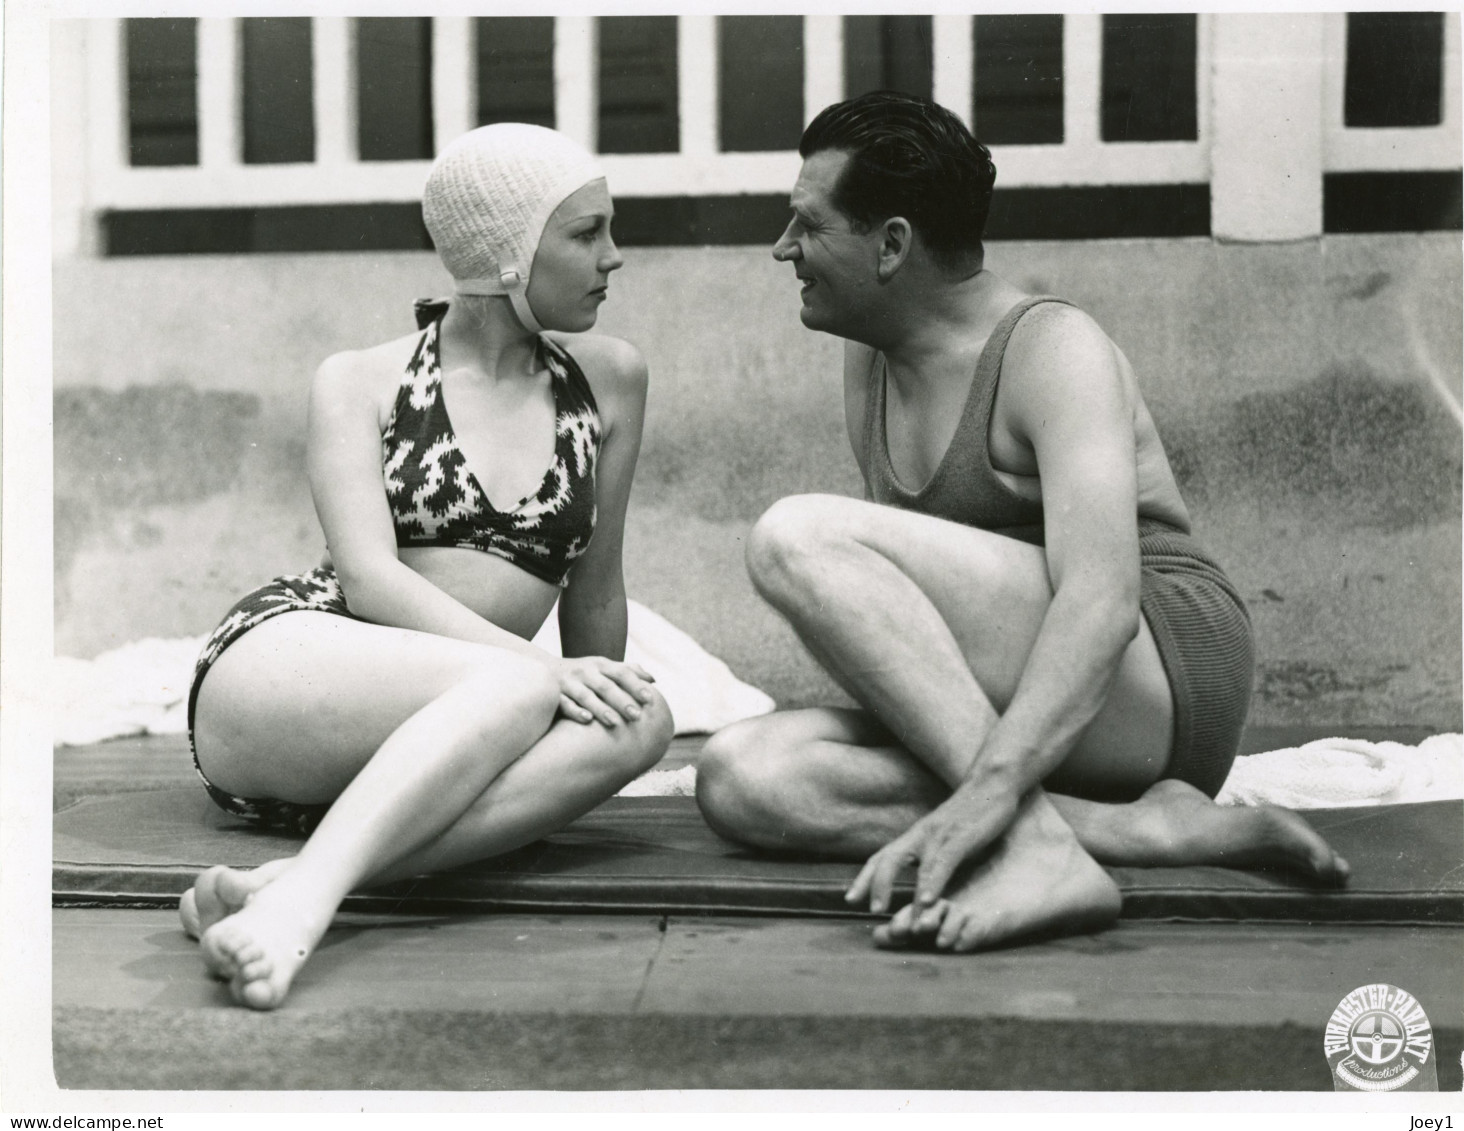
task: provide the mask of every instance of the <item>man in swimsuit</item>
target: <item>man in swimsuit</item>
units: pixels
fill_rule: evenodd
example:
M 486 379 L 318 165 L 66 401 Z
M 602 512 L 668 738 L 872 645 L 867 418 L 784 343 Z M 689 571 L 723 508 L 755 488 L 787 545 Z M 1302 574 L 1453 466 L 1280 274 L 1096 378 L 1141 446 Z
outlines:
M 928 944 L 964 952 L 1032 935 L 1095 929 L 1117 917 L 1120 893 L 1100 864 L 1284 864 L 1320 883 L 1342 883 L 1348 868 L 1301 819 L 1280 809 L 1223 809 L 1212 803 L 1235 754 L 1253 676 L 1246 609 L 1218 566 L 1189 537 L 1190 520 L 1127 359 L 1090 317 L 1063 302 L 1028 295 L 984 269 L 981 237 L 995 173 L 989 154 L 952 113 L 924 99 L 882 92 L 828 107 L 808 126 L 799 148 L 805 162 L 791 195 L 793 218 L 772 252 L 802 283 L 802 323 L 844 339 L 845 409 L 849 437 L 866 484 L 866 499 L 804 495 L 781 500 L 756 523 L 746 551 L 752 582 L 859 707 L 797 710 L 736 724 L 711 738 L 699 763 L 698 801 L 714 829 L 748 845 L 865 861 L 846 898 L 889 913 L 898 871 L 918 863 L 914 899 L 875 931 L 880 945 Z

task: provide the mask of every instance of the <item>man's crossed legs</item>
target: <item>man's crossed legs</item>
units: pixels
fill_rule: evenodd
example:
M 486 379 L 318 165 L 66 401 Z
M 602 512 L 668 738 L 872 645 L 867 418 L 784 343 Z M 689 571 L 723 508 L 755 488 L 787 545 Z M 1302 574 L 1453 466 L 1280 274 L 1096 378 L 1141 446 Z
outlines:
M 726 837 L 761 848 L 863 861 L 899 837 L 944 800 L 967 773 L 986 733 L 1010 702 L 1052 598 L 1044 553 L 1039 547 L 927 516 L 838 496 L 798 496 L 778 502 L 755 526 L 748 548 L 748 568 L 757 590 L 788 620 L 808 649 L 863 709 L 818 708 L 780 713 L 727 727 L 708 741 L 698 765 L 698 800 L 709 824 Z M 1324 884 L 1344 881 L 1348 867 L 1303 820 L 1276 808 L 1221 808 L 1189 784 L 1164 778 L 1173 724 L 1173 702 L 1159 653 L 1145 624 L 1122 658 L 1106 701 L 1059 768 L 1023 798 L 1007 831 L 984 856 L 957 874 L 942 898 L 925 908 L 909 904 L 875 932 L 880 945 L 899 946 L 918 941 L 964 952 L 1035 934 L 1096 929 L 1118 917 L 1119 891 L 1100 865 L 1283 865 Z M 851 892 L 878 913 L 888 910 L 890 879 L 867 868 Z

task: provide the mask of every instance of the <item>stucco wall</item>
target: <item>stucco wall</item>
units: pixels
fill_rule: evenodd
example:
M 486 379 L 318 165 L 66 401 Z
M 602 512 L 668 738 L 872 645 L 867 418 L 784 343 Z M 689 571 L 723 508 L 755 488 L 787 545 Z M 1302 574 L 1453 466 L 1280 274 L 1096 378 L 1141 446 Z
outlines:
M 1024 286 L 1064 294 L 1093 313 L 1132 359 L 1197 518 L 1197 531 L 1230 569 L 1257 622 L 1261 662 L 1253 714 L 1256 721 L 1460 726 L 1460 432 L 1436 384 L 1460 398 L 1460 252 L 1457 234 L 1329 238 L 1276 245 L 1227 245 L 1213 240 L 992 244 L 989 265 Z M 322 546 L 301 471 L 304 394 L 313 368 L 330 352 L 410 331 L 412 296 L 445 292 L 445 277 L 430 254 L 389 254 L 64 260 L 55 269 L 57 651 L 86 656 L 141 636 L 204 633 L 244 590 L 274 574 L 312 565 Z M 638 343 L 652 366 L 652 400 L 627 542 L 629 591 L 685 628 L 786 704 L 825 698 L 832 688 L 750 590 L 741 567 L 741 542 L 753 518 L 779 495 L 808 490 L 859 492 L 842 428 L 837 342 L 801 328 L 792 274 L 758 249 L 630 249 L 600 327 Z

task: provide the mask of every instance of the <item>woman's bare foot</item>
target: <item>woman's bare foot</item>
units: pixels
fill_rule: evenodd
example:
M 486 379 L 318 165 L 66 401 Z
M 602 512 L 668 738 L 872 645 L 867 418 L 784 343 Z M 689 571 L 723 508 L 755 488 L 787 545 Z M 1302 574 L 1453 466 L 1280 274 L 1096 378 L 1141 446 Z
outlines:
M 1347 881 L 1349 866 L 1304 819 L 1292 811 L 1272 806 L 1221 807 L 1188 783 L 1167 779 L 1155 783 L 1136 801 L 1127 805 L 1107 805 L 1062 799 L 1057 804 L 1090 853 L 1105 864 L 1136 866 L 1218 865 L 1232 867 L 1281 867 L 1324 885 L 1341 886 Z
M 217 922 L 242 909 L 255 892 L 280 874 L 294 860 L 293 856 L 274 860 L 251 870 L 239 870 L 220 865 L 210 868 L 199 875 L 193 887 L 181 897 L 179 907 L 180 920 L 186 933 L 196 940 Z
M 1045 793 L 1035 789 L 1023 802 L 1016 819 L 986 858 L 947 896 L 919 912 L 912 903 L 874 931 L 876 945 L 889 948 L 932 944 L 938 949 L 964 952 L 1001 946 L 1034 935 L 1070 934 L 1099 930 L 1117 919 L 1122 897 L 1110 876 L 1085 851 Z
M 201 945 L 205 964 L 213 975 L 229 982 L 236 1002 L 262 1011 L 276 1008 L 285 1000 L 293 980 L 328 928 L 335 907 L 329 905 L 323 914 L 316 910 L 322 903 L 313 892 L 294 890 L 300 885 L 290 882 L 296 874 L 279 878 L 257 889 L 241 909 L 216 923 L 202 934 Z

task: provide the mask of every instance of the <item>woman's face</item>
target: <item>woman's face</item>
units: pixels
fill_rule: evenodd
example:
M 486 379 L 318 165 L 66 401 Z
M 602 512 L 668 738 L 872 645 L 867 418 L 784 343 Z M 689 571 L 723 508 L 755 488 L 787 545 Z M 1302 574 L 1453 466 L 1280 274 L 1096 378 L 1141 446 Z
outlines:
M 574 333 L 589 330 L 596 322 L 600 303 L 605 299 L 609 274 L 624 264 L 611 235 L 613 205 L 604 179 L 589 182 L 565 199 L 551 215 L 542 234 L 531 268 L 527 299 L 536 319 L 544 328 Z

